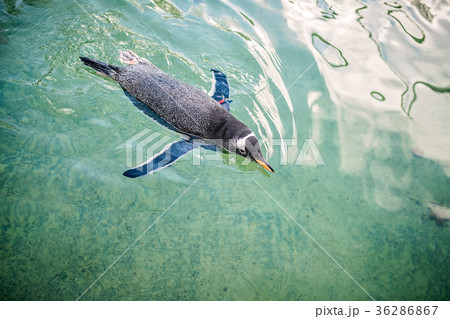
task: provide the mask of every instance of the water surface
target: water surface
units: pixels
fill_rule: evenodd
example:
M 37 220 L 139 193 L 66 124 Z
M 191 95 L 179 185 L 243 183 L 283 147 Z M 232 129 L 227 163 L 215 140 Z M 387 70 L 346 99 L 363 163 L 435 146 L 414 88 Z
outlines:
M 446 0 L 358 1 L 354 0 L 262 1 L 126 1 L 87 0 L 61 1 L 3 1 L 0 5 L 0 112 L 1 248 L 0 295 L 3 300 L 76 300 L 160 215 L 165 214 L 84 294 L 80 300 L 371 300 L 448 300 L 450 296 L 450 235 L 448 222 L 438 222 L 428 216 L 431 203 L 450 208 L 450 123 L 449 4 Z M 271 175 L 255 164 L 243 165 L 242 159 L 225 154 L 194 153 L 152 176 L 129 180 L 121 175 L 127 168 L 126 141 L 146 129 L 171 142 L 180 137 L 149 119 L 134 107 L 115 83 L 88 70 L 78 59 L 79 54 L 117 65 L 120 48 L 131 49 L 170 74 L 207 92 L 211 85 L 210 67 L 220 68 L 228 75 L 232 91 L 232 113 L 253 129 L 263 142 L 263 153 L 277 172 Z M 314 158 L 299 165 L 298 157 L 305 141 L 313 141 L 326 165 L 318 165 Z M 321 245 L 359 284 L 355 283 L 317 244 Z

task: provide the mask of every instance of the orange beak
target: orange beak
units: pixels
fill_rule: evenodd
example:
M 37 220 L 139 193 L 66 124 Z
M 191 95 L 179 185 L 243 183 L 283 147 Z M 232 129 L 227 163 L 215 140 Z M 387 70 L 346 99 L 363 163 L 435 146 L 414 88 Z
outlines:
M 269 164 L 262 160 L 255 159 L 256 162 L 262 166 L 267 170 L 273 173 L 274 171 L 270 166 Z

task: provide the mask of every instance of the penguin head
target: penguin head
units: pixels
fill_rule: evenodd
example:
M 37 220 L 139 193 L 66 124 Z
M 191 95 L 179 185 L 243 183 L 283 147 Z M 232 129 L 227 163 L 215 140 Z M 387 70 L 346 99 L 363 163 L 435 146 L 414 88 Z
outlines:
M 253 132 L 245 136 L 237 138 L 233 141 L 235 145 L 232 145 L 236 153 L 244 157 L 249 158 L 262 166 L 270 172 L 274 172 L 274 171 L 267 161 L 263 158 L 258 140 Z

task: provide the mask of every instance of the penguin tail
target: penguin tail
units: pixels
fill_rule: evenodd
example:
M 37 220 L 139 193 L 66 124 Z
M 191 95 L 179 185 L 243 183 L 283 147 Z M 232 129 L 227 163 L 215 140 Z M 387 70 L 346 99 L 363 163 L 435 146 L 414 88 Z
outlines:
M 115 78 L 117 74 L 122 68 L 122 67 L 110 65 L 102 62 L 90 59 L 86 57 L 79 57 L 84 64 L 92 68 L 102 75 L 104 75 L 113 79 L 115 79 Z

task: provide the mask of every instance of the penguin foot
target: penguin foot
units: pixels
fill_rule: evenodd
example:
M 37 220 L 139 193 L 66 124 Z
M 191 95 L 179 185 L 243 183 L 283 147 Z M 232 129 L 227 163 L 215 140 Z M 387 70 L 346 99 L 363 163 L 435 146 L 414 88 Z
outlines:
M 130 50 L 125 50 L 127 51 L 120 51 L 119 60 L 123 63 L 130 64 L 130 65 L 139 63 L 143 59 L 138 56 L 137 54 Z

